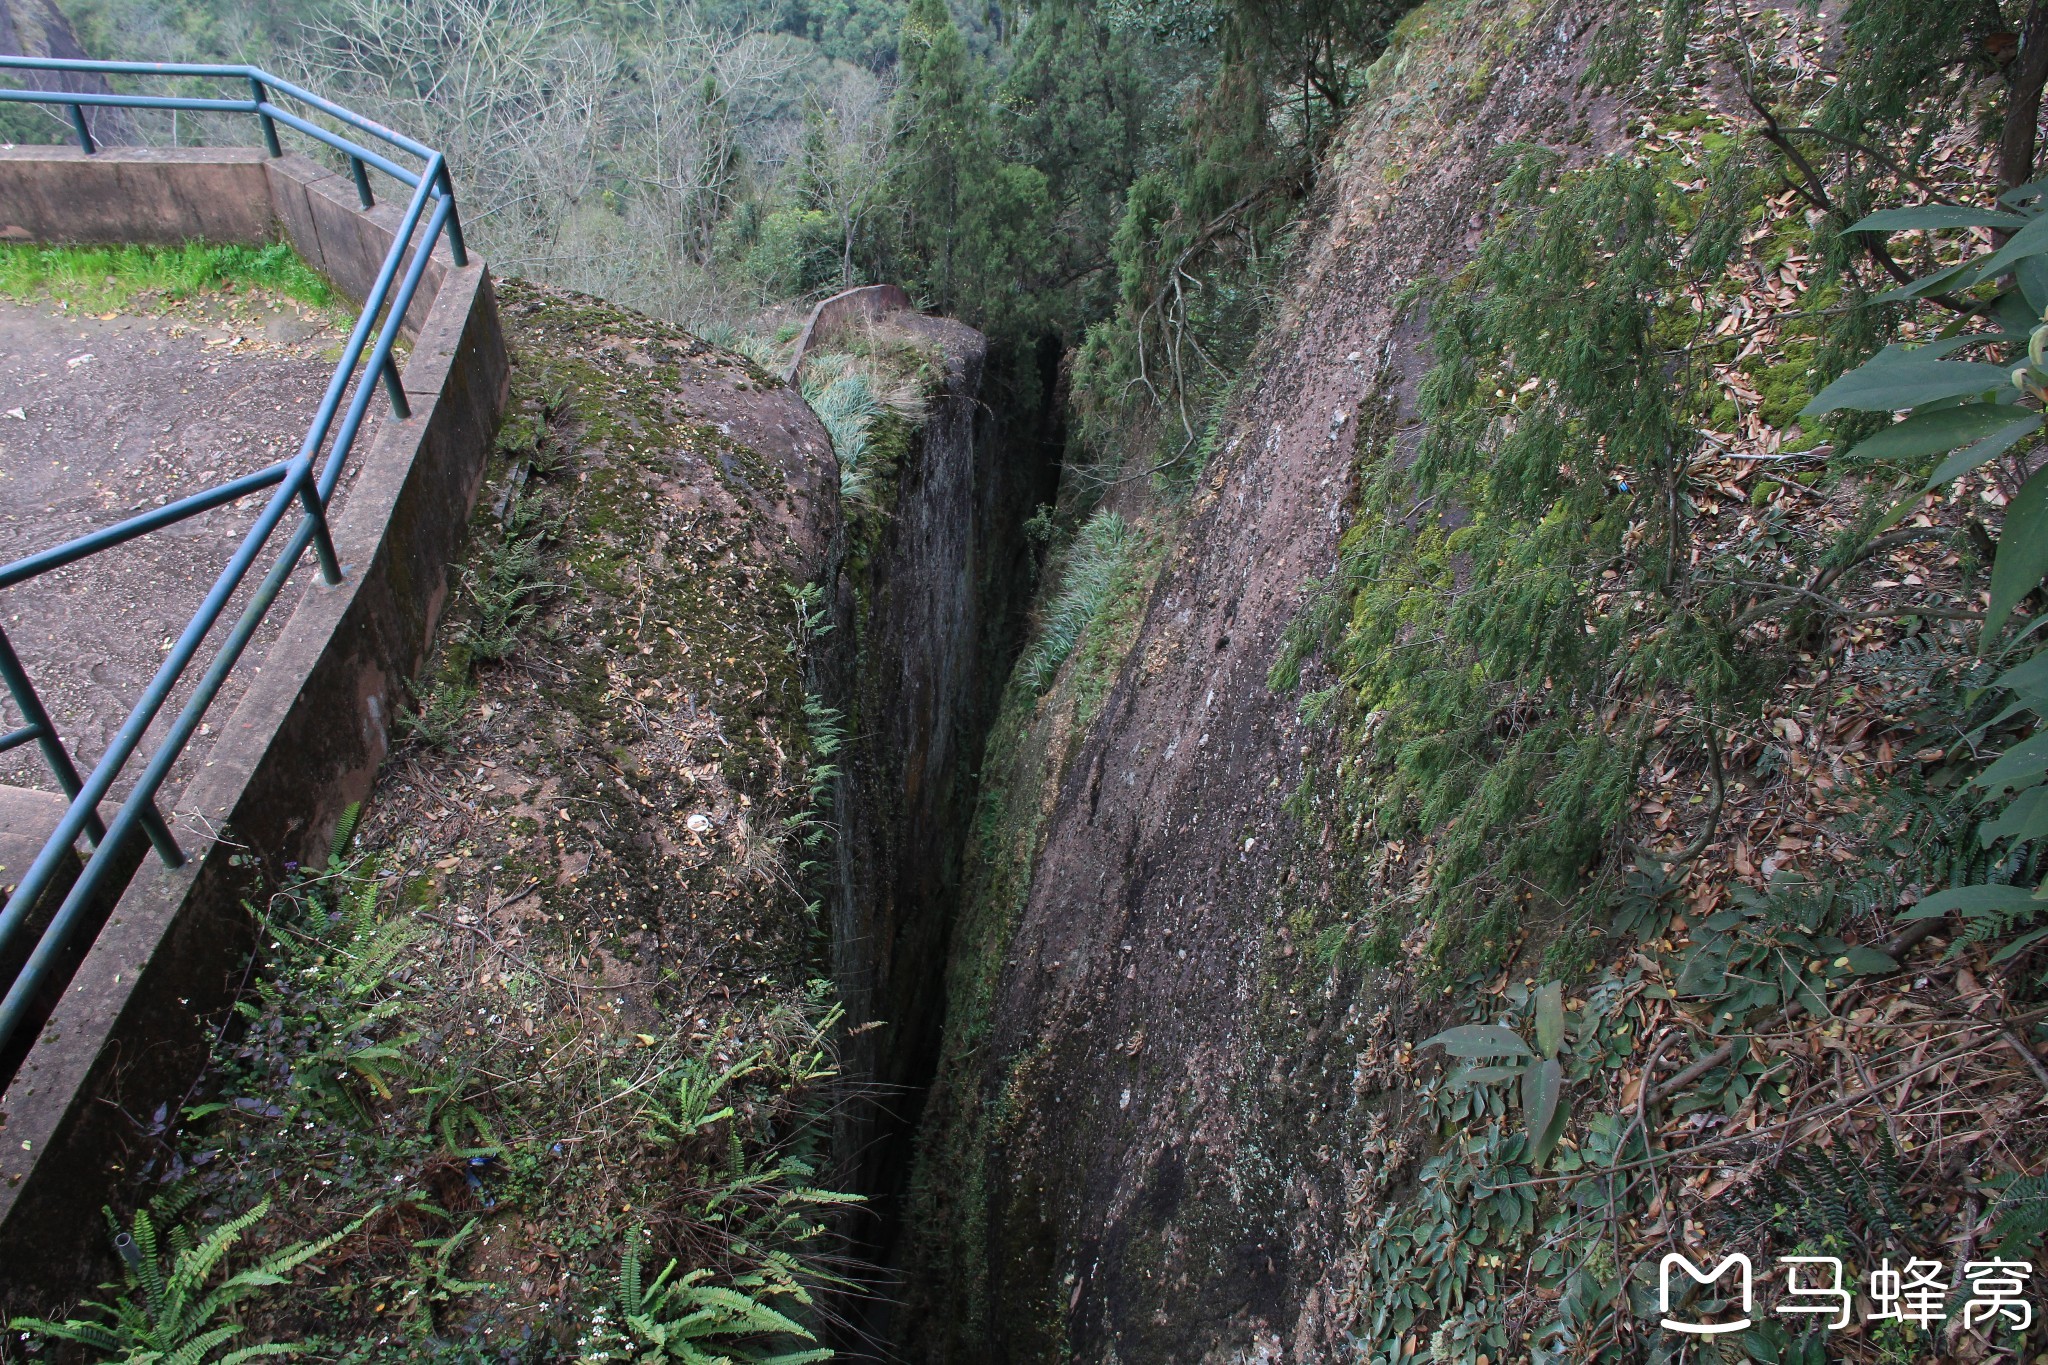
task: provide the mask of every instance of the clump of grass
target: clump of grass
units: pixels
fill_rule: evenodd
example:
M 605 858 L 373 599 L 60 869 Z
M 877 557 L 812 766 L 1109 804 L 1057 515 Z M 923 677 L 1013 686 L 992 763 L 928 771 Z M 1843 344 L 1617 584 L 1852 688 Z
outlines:
M 864 373 L 852 367 L 850 355 L 826 356 L 806 367 L 801 379 L 801 393 L 828 431 L 839 463 L 842 501 L 867 503 L 873 494 L 873 468 L 868 456 L 871 430 L 887 410 Z
M 839 462 L 842 501 L 870 506 L 877 498 L 886 475 L 881 435 L 884 424 L 894 417 L 907 424 L 921 420 L 925 409 L 924 386 L 926 376 L 923 367 L 898 375 L 903 357 L 829 351 L 807 358 L 798 382 L 802 395 L 827 429 Z
M 1115 595 L 1141 539 L 1119 514 L 1101 509 L 1083 525 L 1067 555 L 1060 586 L 1044 616 L 1040 635 L 1020 664 L 1021 676 L 1033 693 L 1044 692 L 1089 625 Z
M 142 295 L 178 300 L 232 283 L 260 286 L 316 308 L 332 308 L 343 302 L 330 283 L 281 242 L 262 247 L 194 241 L 169 247 L 130 244 L 119 246 L 0 245 L 0 295 L 17 299 L 50 298 L 89 308 L 117 308 Z

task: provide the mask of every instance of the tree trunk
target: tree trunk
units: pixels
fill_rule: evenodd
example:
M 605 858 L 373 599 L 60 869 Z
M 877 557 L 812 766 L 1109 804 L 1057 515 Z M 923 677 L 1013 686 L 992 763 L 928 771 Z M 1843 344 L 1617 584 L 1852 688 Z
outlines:
M 2048 79 L 2048 0 L 2034 0 L 2022 29 L 2021 41 L 2011 77 L 2008 107 L 2000 141 L 2000 176 L 2007 188 L 2027 183 L 2033 179 L 2037 129 L 2044 84 Z

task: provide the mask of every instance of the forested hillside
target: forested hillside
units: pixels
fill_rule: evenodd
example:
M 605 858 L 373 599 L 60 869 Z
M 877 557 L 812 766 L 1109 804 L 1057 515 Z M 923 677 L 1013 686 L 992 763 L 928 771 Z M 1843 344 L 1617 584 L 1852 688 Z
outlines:
M 870 886 L 910 865 L 936 891 L 859 956 L 936 965 L 881 992 L 932 1034 L 791 996 L 756 1060 L 802 1081 L 757 1083 L 734 1125 L 734 1173 L 789 1156 L 778 1212 L 858 1183 L 873 1221 L 792 1221 L 735 1257 L 728 1230 L 702 1240 L 826 1344 L 764 1327 L 724 1358 L 1038 1362 L 2033 1361 L 2046 1342 L 2031 1267 L 2048 1232 L 2048 738 L 2048 469 L 2048 183 L 2040 162 L 2048 0 L 1302 0 L 873 0 L 297 0 L 258 11 L 227 0 L 70 0 L 79 43 L 99 56 L 255 56 L 449 150 L 473 236 L 498 270 L 647 312 L 779 370 L 810 301 L 881 281 L 986 337 L 954 354 L 879 328 L 805 361 L 797 382 L 834 441 L 842 522 L 819 595 L 797 588 L 812 787 L 797 830 L 816 940 L 784 963 L 840 961 Z M 973 731 L 947 734 L 971 792 L 924 797 L 916 847 L 885 838 L 897 792 L 869 729 L 922 637 L 869 628 L 909 592 L 880 565 L 946 564 Z M 968 555 L 925 502 L 936 412 L 972 409 L 950 446 L 1004 462 L 982 489 Z M 518 1351 L 621 1359 L 554 1327 L 625 1291 L 571 1280 L 566 1263 Z M 1754 1295 L 1660 1280 L 1669 1254 L 1754 1259 Z M 493 1262 L 425 1243 L 449 1304 L 484 1293 Z M 136 136 L 168 144 L 245 134 L 141 117 Z M 704 1359 L 640 1335 L 641 1360 Z M 573 1265 L 617 1264 L 594 1233 Z M 866 1059 L 842 1081 L 818 1049 Z M 717 1135 L 712 1093 L 687 1121 Z

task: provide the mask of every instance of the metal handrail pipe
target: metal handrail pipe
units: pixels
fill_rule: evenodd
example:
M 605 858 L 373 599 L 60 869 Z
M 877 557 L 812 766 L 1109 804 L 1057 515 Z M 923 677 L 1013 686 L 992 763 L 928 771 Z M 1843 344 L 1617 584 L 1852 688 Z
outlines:
M 251 64 L 200 64 L 109 61 L 0 55 L 0 69 L 23 69 L 115 74 L 255 79 L 310 106 L 424 159 L 433 155 L 432 150 L 416 140 Z
M 350 110 L 296 84 L 252 67 L 247 72 L 272 88 L 337 119 L 423 159 L 431 159 L 439 154 L 424 144 L 400 132 Z
M 92 107 L 133 107 L 159 109 L 252 113 L 258 112 L 258 102 L 250 99 L 238 100 L 216 97 L 145 96 L 85 92 L 0 89 L 0 99 L 11 102 L 80 105 Z
M 418 184 L 419 175 L 363 145 L 329 131 L 267 101 L 198 97 L 151 96 L 80 92 L 0 89 L 0 102 L 72 105 L 267 115 L 376 168 L 411 186 Z
M 5 752 L 40 739 L 45 734 L 41 726 L 27 725 L 0 736 L 0 752 Z
M 327 439 L 341 398 L 362 357 L 362 347 L 381 307 L 390 302 L 388 332 L 401 323 L 411 296 L 393 300 L 390 288 L 399 264 L 417 232 L 420 215 L 430 193 L 436 193 L 443 166 L 437 153 L 426 166 L 373 286 L 344 351 L 344 358 L 328 387 L 299 454 L 309 465 Z M 319 521 L 313 542 L 324 580 L 333 585 L 341 581 L 342 571 L 324 521 L 325 504 L 338 478 L 379 373 L 392 365 L 388 344 L 362 370 L 362 379 L 343 430 L 333 443 L 320 480 L 309 477 L 300 492 L 308 514 Z M 428 259 L 447 214 L 436 212 L 435 225 L 415 250 L 416 267 Z M 392 387 L 398 391 L 394 407 L 401 416 L 408 415 L 400 389 L 394 380 Z
M 204 77 L 238 77 L 248 75 L 248 66 L 221 64 L 157 63 L 128 61 L 108 61 L 0 54 L 0 68 L 145 75 L 162 75 Z
M 310 478 L 310 460 L 303 455 L 295 459 L 290 475 L 273 495 L 157 671 L 135 707 L 73 799 L 57 828 L 25 873 L 0 913 L 0 951 L 4 951 L 35 903 L 57 873 L 71 845 L 96 814 L 96 808 L 166 702 L 170 692 L 252 565 L 265 542 L 299 495 L 301 486 Z
M 405 314 L 421 282 L 433 246 L 447 220 L 452 204 L 445 198 L 439 201 L 428 223 L 424 239 L 392 300 L 382 329 L 364 367 L 364 380 L 359 384 L 318 478 L 318 495 L 323 505 L 330 498 L 343 470 L 345 461 L 376 389 L 369 378 L 391 363 L 391 353 Z
M 283 461 L 104 529 L 23 558 L 0 567 L 1 590 L 154 531 L 246 496 L 251 492 L 281 482 L 288 474 L 289 462 Z
M 67 799 L 76 797 L 82 786 L 76 767 L 62 743 L 53 719 L 48 713 L 4 631 L 0 631 L 0 676 L 21 713 L 25 728 L 35 731 L 36 739 L 44 757 Z M 82 827 L 96 842 L 105 835 L 96 806 L 89 813 Z
M 251 104 L 251 111 L 267 115 L 338 150 L 361 159 L 408 185 L 418 185 L 422 174 L 411 171 L 362 145 L 333 133 L 303 118 L 268 101 Z
M 341 397 L 361 360 L 363 348 L 383 304 L 390 298 L 390 287 L 415 233 L 434 180 L 424 173 L 393 237 L 393 242 L 366 297 L 366 302 L 343 349 L 341 360 L 327 388 L 296 458 L 310 462 L 325 442 Z M 375 370 L 365 370 L 364 387 L 369 387 L 376 377 Z M 431 239 L 420 248 L 423 254 L 431 251 Z M 430 170 L 438 164 L 438 155 L 430 165 Z
M 26 963 L 0 1003 L 0 1047 L 5 1047 L 31 1006 L 53 962 L 72 936 L 119 851 L 152 808 L 152 800 L 225 678 L 246 647 L 254 631 L 314 536 L 315 519 L 305 517 L 256 591 L 161 745 L 79 875 Z M 14 899 L 10 899 L 8 913 L 14 912 Z

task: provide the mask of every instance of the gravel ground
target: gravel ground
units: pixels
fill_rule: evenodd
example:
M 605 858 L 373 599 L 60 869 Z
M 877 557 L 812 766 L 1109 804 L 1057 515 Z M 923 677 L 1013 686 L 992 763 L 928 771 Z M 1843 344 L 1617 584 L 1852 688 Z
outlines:
M 294 454 L 332 371 L 343 335 L 334 316 L 244 289 L 162 309 L 90 315 L 52 303 L 0 302 L 0 562 L 19 558 Z M 256 516 L 263 502 L 253 496 L 0 593 L 0 618 L 82 770 L 98 759 Z M 267 654 L 299 594 L 318 577 L 310 561 L 295 573 L 166 785 L 171 807 Z M 32 747 L 0 756 L 0 782 L 54 790 L 56 783 Z M 374 416 L 356 445 L 358 463 L 375 431 Z M 212 649 L 204 647 L 188 674 L 201 673 Z M 247 580 L 251 588 L 271 561 L 267 555 Z M 232 606 L 213 638 L 224 636 L 235 615 Z M 11 701 L 3 707 L 9 728 L 19 720 Z M 144 749 L 151 752 L 164 727 L 157 725 Z M 180 686 L 167 717 L 190 691 Z

